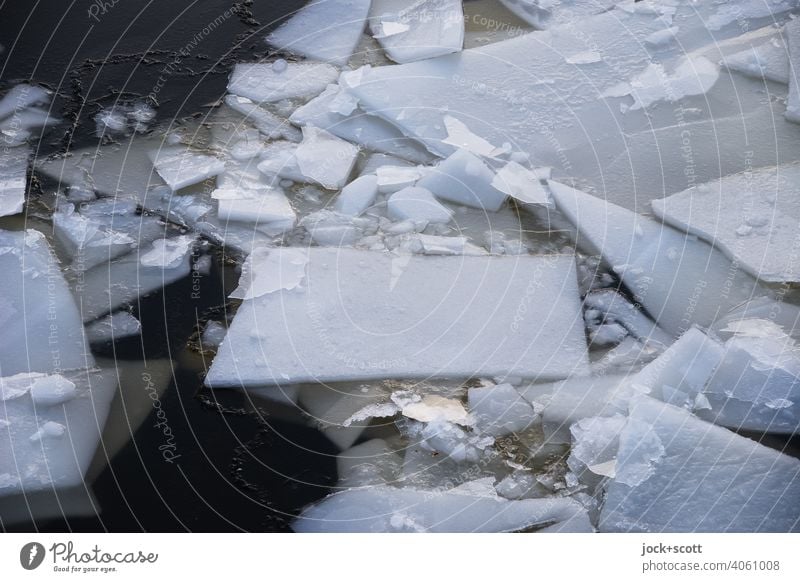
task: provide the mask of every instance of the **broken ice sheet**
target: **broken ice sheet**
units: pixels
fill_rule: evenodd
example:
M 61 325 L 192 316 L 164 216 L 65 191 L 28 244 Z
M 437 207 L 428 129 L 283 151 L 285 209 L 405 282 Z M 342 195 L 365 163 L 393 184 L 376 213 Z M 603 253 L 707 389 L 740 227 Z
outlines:
M 91 342 L 98 342 L 113 341 L 139 335 L 141 331 L 141 323 L 133 315 L 126 311 L 119 311 L 97 320 L 93 322 L 86 327 L 86 333 L 87 339 Z
M 797 259 L 797 239 L 800 222 L 800 164 L 794 163 L 775 167 L 761 168 L 727 176 L 716 181 L 699 185 L 661 200 L 653 200 L 652 206 L 655 213 L 667 223 L 716 245 L 729 257 L 752 275 L 768 282 L 800 282 L 800 263 Z
M 288 224 L 288 229 L 295 225 L 296 214 L 283 190 L 279 188 L 265 186 L 261 188 L 217 188 L 212 194 L 212 198 L 218 201 L 218 218 L 223 221 L 239 221 L 249 223 L 254 223 L 256 228 L 276 223 Z
M 81 369 L 93 366 L 94 362 L 84 338 L 81 318 L 72 295 L 61 274 L 59 265 L 43 234 L 34 230 L 12 232 L 0 230 L 0 272 L 5 273 L 0 283 L 0 325 L 3 329 L 0 339 L 0 375 L 9 376 L 24 372 L 46 372 Z
M 249 386 L 306 382 L 399 378 L 458 377 L 510 375 L 523 377 L 562 378 L 586 369 L 586 351 L 573 256 L 460 257 L 394 256 L 388 253 L 338 248 L 270 249 L 266 258 L 249 262 L 247 298 L 239 310 L 205 380 L 209 386 Z M 288 277 L 275 268 L 300 251 L 307 257 L 291 287 L 279 283 Z M 516 303 L 507 297 L 523 297 L 528 309 L 519 316 Z M 262 277 L 273 283 L 256 293 Z
M 452 218 L 452 211 L 438 202 L 431 191 L 425 188 L 412 186 L 404 188 L 392 194 L 387 203 L 389 217 L 396 221 L 409 220 L 421 223 L 448 223 Z
M 27 185 L 27 172 L 30 150 L 26 147 L 19 147 L 15 148 L 0 148 L 0 217 L 13 215 L 21 212 L 24 204 Z
M 105 199 L 83 203 L 77 205 L 61 201 L 53 215 L 53 227 L 56 238 L 70 259 L 69 265 L 72 270 L 84 271 L 129 252 L 140 245 L 146 245 L 164 234 L 166 227 L 160 219 L 138 213 L 136 204 L 128 200 Z
M 294 127 L 286 120 L 281 118 L 252 102 L 249 98 L 229 94 L 225 99 L 225 105 L 246 118 L 245 122 L 254 126 L 261 134 L 270 139 L 284 139 L 298 143 L 301 139 L 300 131 Z M 236 157 L 233 147 L 230 152 L 232 156 Z
M 791 532 L 800 529 L 800 508 L 796 502 L 800 495 L 800 461 L 763 446 L 749 439 L 696 418 L 690 412 L 641 396 L 632 403 L 628 422 L 621 434 L 616 466 L 616 476 L 610 483 L 599 521 L 599 531 L 650 532 Z
M 480 158 L 465 150 L 459 150 L 453 154 L 429 171 L 417 182 L 417 186 L 429 190 L 440 199 L 477 208 L 488 211 L 497 211 L 506 199 L 506 195 L 492 185 L 496 175 Z
M 575 228 L 577 245 L 591 254 L 599 254 L 624 282 L 633 295 L 664 330 L 676 336 L 687 330 L 694 324 L 706 326 L 738 305 L 754 297 L 770 295 L 769 291 L 761 287 L 758 282 L 740 269 L 735 269 L 721 251 L 708 244 L 669 226 L 596 197 L 550 180 L 548 184 L 558 210 Z
M 256 103 L 265 103 L 295 98 L 308 99 L 315 97 L 338 78 L 339 72 L 335 67 L 322 63 L 298 62 L 288 62 L 282 59 L 269 63 L 242 63 L 235 65 L 228 84 L 228 92 L 251 100 Z
M 456 52 L 462 50 L 464 35 L 464 17 L 461 0 L 418 0 L 411 2 L 404 0 L 373 0 L 370 11 L 369 27 L 373 35 L 393 61 L 400 63 L 410 62 Z
M 0 477 L 0 497 L 43 490 L 54 490 L 83 484 L 83 477 L 95 452 L 113 398 L 116 392 L 116 374 L 110 371 L 92 372 L 86 370 L 58 376 L 43 376 L 34 381 L 27 392 L 4 401 L 0 411 Z M 9 378 L 0 378 L 1 385 Z
M 156 170 L 173 191 L 193 185 L 220 174 L 225 170 L 225 163 L 213 156 L 193 152 L 182 146 L 165 146 L 155 151 L 151 152 L 150 156 Z
M 788 85 L 790 74 L 789 53 L 781 29 L 765 28 L 758 31 L 758 37 L 754 39 L 754 45 L 732 55 L 726 56 L 722 63 L 727 69 L 760 79 L 764 79 Z
M 470 413 L 475 417 L 475 428 L 482 433 L 497 436 L 523 431 L 536 421 L 538 416 L 531 405 L 522 397 L 511 384 L 500 384 L 468 389 L 468 396 Z
M 512 501 L 499 497 L 491 486 L 470 489 L 467 484 L 449 490 L 431 491 L 409 488 L 398 488 L 387 485 L 346 491 L 332 495 L 304 510 L 291 526 L 298 532 L 493 532 L 515 531 L 564 522 L 585 511 L 578 502 L 568 499 L 532 499 Z
M 370 0 L 313 0 L 293 15 L 289 20 L 267 35 L 267 43 L 279 50 L 284 50 L 316 60 L 341 65 L 346 64 L 356 47 L 362 35 L 370 6 Z
M 365 69 L 339 79 L 365 110 L 382 116 L 441 156 L 451 154 L 455 148 L 447 143 L 446 116 L 461 120 L 474 133 L 494 145 L 509 142 L 541 164 L 575 178 L 628 208 L 688 187 L 680 134 L 690 126 L 693 144 L 709 141 L 719 147 L 692 149 L 694 177 L 703 182 L 739 170 L 741 151 L 754 150 L 753 167 L 777 164 L 775 141 L 781 142 L 780 154 L 800 152 L 798 134 L 778 114 L 782 107 L 762 104 L 763 83 L 737 75 L 719 74 L 715 67 L 727 51 L 745 48 L 725 43 L 741 34 L 741 27 L 724 27 L 710 35 L 705 21 L 719 9 L 713 1 L 689 2 L 684 0 L 671 7 L 648 4 L 648 10 L 630 9 L 628 2 L 606 12 L 542 32 L 535 32 L 481 48 L 402 65 Z M 770 4 L 766 15 L 748 10 L 755 2 L 747 2 L 742 21 L 750 30 L 786 20 L 792 7 L 789 3 Z M 665 28 L 662 11 L 680 24 L 673 43 L 650 47 L 644 41 Z M 593 50 L 607 59 L 585 66 L 567 63 L 564 55 Z M 664 65 L 668 84 L 657 69 L 642 77 L 655 58 Z M 573 88 L 564 99 L 553 99 L 554 86 Z M 688 74 L 693 62 L 702 64 L 703 78 Z M 638 95 L 640 104 L 651 103 L 646 109 L 630 110 Z M 676 121 L 676 110 L 671 101 L 679 102 L 682 117 Z M 623 82 L 629 87 L 625 92 L 611 91 Z M 740 97 L 734 105 L 727 97 L 734 92 Z M 704 96 L 696 91 L 710 89 Z
M 309 179 L 329 189 L 341 189 L 346 183 L 355 163 L 358 152 L 357 147 L 323 130 L 310 126 L 303 126 L 303 140 L 297 149 L 295 154 L 297 165 L 301 173 Z
M 553 206 L 550 195 L 541 183 L 536 173 L 515 162 L 511 161 L 501 168 L 492 179 L 491 186 L 501 192 L 524 204 L 549 207 Z
M 545 29 L 562 24 L 577 22 L 586 17 L 601 13 L 614 7 L 621 0 L 577 0 L 563 1 L 541 0 L 500 0 L 504 5 L 516 15 L 538 29 Z

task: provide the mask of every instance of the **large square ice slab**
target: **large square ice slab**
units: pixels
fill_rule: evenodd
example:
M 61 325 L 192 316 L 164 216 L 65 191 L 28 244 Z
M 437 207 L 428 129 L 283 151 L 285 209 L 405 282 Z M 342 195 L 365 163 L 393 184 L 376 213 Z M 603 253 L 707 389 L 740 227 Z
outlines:
M 586 369 L 586 347 L 573 257 L 564 255 L 499 257 L 493 256 L 439 257 L 325 248 L 297 249 L 276 249 L 251 266 L 249 288 L 205 381 L 212 386 L 255 386 L 306 382 L 396 378 L 496 376 L 506 375 L 536 378 L 563 378 Z

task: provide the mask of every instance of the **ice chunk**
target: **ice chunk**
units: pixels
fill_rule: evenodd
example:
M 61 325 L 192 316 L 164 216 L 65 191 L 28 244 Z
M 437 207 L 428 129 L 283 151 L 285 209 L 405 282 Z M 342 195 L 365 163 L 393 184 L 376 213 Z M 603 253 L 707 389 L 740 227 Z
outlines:
M 483 249 L 469 243 L 467 237 L 451 236 L 441 236 L 420 234 L 416 237 L 420 241 L 423 253 L 430 255 L 477 255 L 486 254 Z
M 303 140 L 295 153 L 298 167 L 304 176 L 328 189 L 341 189 L 346 183 L 355 163 L 358 152 L 357 147 L 323 130 L 310 126 L 304 126 L 303 131 Z
M 603 477 L 614 478 L 616 473 L 616 458 L 619 447 L 619 436 L 628 420 L 621 413 L 606 417 L 592 417 L 580 420 L 571 426 L 572 444 L 570 455 L 567 462 L 569 468 L 578 478 L 583 483 L 593 488 L 601 482 Z
M 165 146 L 156 151 L 151 152 L 150 156 L 157 172 L 173 190 L 178 190 L 216 176 L 225 171 L 225 165 L 223 161 L 209 155 L 196 153 L 179 146 Z
M 285 139 L 290 141 L 299 142 L 301 139 L 301 133 L 287 121 L 277 116 L 256 104 L 252 102 L 249 98 L 233 95 L 229 95 L 225 97 L 225 104 L 232 109 L 245 117 L 248 122 L 252 124 L 266 137 L 270 139 Z
M 87 339 L 91 342 L 97 342 L 114 341 L 139 335 L 141 332 L 141 323 L 132 314 L 127 311 L 119 311 L 93 322 L 86 327 L 86 333 Z
M 609 375 L 593 377 L 578 377 L 552 384 L 533 384 L 520 389 L 519 393 L 528 401 L 543 406 L 542 422 L 545 438 L 549 444 L 566 444 L 570 442 L 570 425 L 584 418 L 599 416 L 609 417 L 627 411 L 628 402 L 634 391 L 626 375 Z
M 485 491 L 473 492 L 459 488 L 441 491 L 429 491 L 410 488 L 397 488 L 385 485 L 364 489 L 350 490 L 335 494 L 304 510 L 291 527 L 298 532 L 495 532 L 522 530 L 567 521 L 584 510 L 579 503 L 568 499 L 532 499 L 511 501 Z
M 190 274 L 192 266 L 192 250 L 197 237 L 193 235 L 182 235 L 174 239 L 159 240 L 137 252 L 127 254 L 109 263 L 97 266 L 89 270 L 80 278 L 72 281 L 72 292 L 79 304 L 84 321 L 90 321 L 100 316 L 117 310 L 121 307 L 162 288 Z
M 495 158 L 496 156 L 505 152 L 502 148 L 498 148 L 470 130 L 465 123 L 454 117 L 445 114 L 443 121 L 447 132 L 447 136 L 442 143 L 449 145 L 476 155 L 491 158 Z
M 156 217 L 138 214 L 136 204 L 126 200 L 106 199 L 82 203 L 77 206 L 71 203 L 61 203 L 53 215 L 53 227 L 56 238 L 71 259 L 70 268 L 76 271 L 84 271 L 129 252 L 140 245 L 146 245 L 164 234 L 166 228 L 162 221 Z
M 427 173 L 426 169 L 419 167 L 414 167 L 387 165 L 382 165 L 376 169 L 377 181 L 379 192 L 384 194 L 397 192 L 405 188 L 413 186 Z
M 78 310 L 60 271 L 58 262 L 51 252 L 44 236 L 37 231 L 12 232 L 0 230 L 0 272 L 5 274 L 0 283 L 0 324 L 4 328 L 0 338 L 0 376 L 10 376 L 24 372 L 58 372 L 89 367 L 95 364 L 83 336 L 83 328 Z
M 221 344 L 227 332 L 227 327 L 220 323 L 215 321 L 208 321 L 201 336 L 201 341 L 203 349 L 215 349 Z
M 524 204 L 528 204 L 549 207 L 553 206 L 549 193 L 544 188 L 536 174 L 516 162 L 512 161 L 501 168 L 491 182 L 493 188 L 505 194 Z
M 211 197 L 218 201 L 218 217 L 224 221 L 242 221 L 264 225 L 277 222 L 286 223 L 293 227 L 296 220 L 296 214 L 283 190 L 279 187 L 247 188 L 222 188 L 214 190 Z
M 399 475 L 402 464 L 402 460 L 399 454 L 392 450 L 384 439 L 372 439 L 340 453 L 337 458 L 337 468 L 339 479 L 337 486 L 342 487 L 360 487 L 372 485 L 382 485 L 395 481 Z
M 276 61 L 272 63 L 242 63 L 235 65 L 228 84 L 228 92 L 251 100 L 257 103 L 266 103 L 295 98 L 310 99 L 322 92 L 327 85 L 336 81 L 339 71 L 331 65 L 320 63 Z M 317 32 L 309 29 L 305 34 Z
M 440 204 L 429 189 L 421 187 L 407 187 L 392 194 L 388 201 L 388 210 L 390 218 L 394 220 L 411 220 L 420 222 L 441 223 L 448 223 L 452 218 L 452 211 Z
M 0 497 L 46 490 L 60 489 L 83 484 L 83 478 L 99 441 L 111 402 L 116 392 L 115 374 L 84 371 L 62 375 L 43 376 L 36 380 L 28 395 L 4 401 L 0 411 L 0 421 L 3 425 L 0 435 Z
M 770 27 L 767 32 L 771 33 L 765 38 L 758 39 L 764 41 L 756 46 L 749 47 L 742 51 L 725 57 L 722 64 L 728 69 L 760 79 L 765 79 L 785 84 L 789 84 L 790 71 L 789 52 L 781 31 Z
M 248 257 L 243 266 L 239 286 L 230 297 L 246 300 L 256 298 L 282 290 L 290 291 L 301 286 L 306 278 L 306 267 L 309 260 L 309 251 L 301 248 L 284 248 L 279 250 L 259 248 Z
M 428 190 L 441 199 L 489 211 L 497 211 L 506 199 L 506 195 L 492 186 L 496 174 L 478 157 L 465 150 L 459 150 L 430 171 L 422 179 L 417 182 L 417 186 Z
M 25 147 L 0 149 L 0 217 L 13 215 L 21 212 L 24 204 L 27 185 L 27 178 L 28 158 L 31 152 Z
M 608 10 L 619 4 L 621 0 L 575 0 L 563 1 L 541 0 L 500 0 L 504 5 L 516 15 L 538 29 L 545 29 L 562 24 L 573 22 L 578 22 L 582 19 Z
M 308 103 L 292 112 L 290 122 L 300 126 L 311 125 L 318 127 L 352 143 L 356 143 L 371 151 L 388 153 L 418 163 L 427 163 L 434 157 L 417 141 L 404 135 L 399 129 L 381 117 L 366 112 L 359 108 L 357 100 L 344 91 L 337 85 L 329 85 L 323 93 Z
M 634 296 L 665 331 L 677 336 L 694 325 L 707 326 L 736 306 L 756 296 L 768 294 L 756 281 L 740 269 L 736 269 L 722 253 L 706 243 L 663 224 L 557 182 L 549 181 L 549 186 L 558 210 L 577 230 L 577 244 L 593 254 L 600 254 L 627 286 Z
M 725 254 L 754 276 L 769 282 L 800 282 L 800 263 L 797 259 L 797 226 L 800 221 L 800 164 L 795 163 L 773 167 L 750 170 L 680 192 L 662 200 L 653 200 L 653 211 L 666 222 L 718 246 Z
M 338 212 L 353 216 L 358 216 L 373 204 L 378 194 L 378 183 L 377 176 L 369 175 L 359 177 L 345 187 L 337 198 L 334 204 L 334 209 Z
M 286 50 L 316 60 L 341 65 L 346 64 L 360 40 L 370 8 L 370 0 L 315 0 L 303 7 L 290 19 L 268 35 L 266 39 L 269 44 L 279 50 Z
M 500 385 L 470 388 L 468 394 L 470 413 L 476 417 L 476 429 L 482 433 L 494 436 L 501 436 L 514 432 L 520 432 L 531 426 L 538 416 L 528 402 L 509 384 L 500 384 Z
M 494 376 L 508 374 L 521 377 L 560 378 L 586 369 L 586 349 L 572 256 L 450 257 L 408 256 L 401 266 L 395 265 L 391 254 L 347 249 L 271 249 L 267 255 L 251 263 L 248 278 L 256 278 L 242 304 L 206 378 L 210 386 L 286 384 L 309 381 L 331 381 L 396 378 Z M 293 288 L 283 288 L 281 277 L 274 274 L 276 266 L 293 261 L 298 252 L 308 258 Z M 262 276 L 272 292 L 254 293 Z M 524 311 L 506 297 L 519 297 L 526 307 Z
M 464 17 L 461 0 L 417 0 L 410 3 L 404 0 L 373 0 L 370 15 L 370 30 L 389 57 L 395 62 L 402 63 L 424 59 L 460 51 L 463 45 L 464 29 Z
M 800 461 L 763 446 L 751 440 L 698 419 L 685 410 L 642 396 L 632 404 L 628 422 L 621 434 L 616 466 L 616 477 L 610 483 L 599 521 L 599 531 L 654 532 L 788 532 L 800 529 L 800 507 L 795 503 L 800 495 Z
M 672 72 L 666 71 L 662 64 L 652 63 L 643 71 L 630 81 L 631 91 L 634 101 L 629 111 L 647 108 L 660 101 L 675 102 L 689 96 L 706 94 L 713 86 L 719 77 L 719 70 L 717 66 L 706 58 L 699 56 L 695 57 L 687 56 L 679 61 Z
M 603 316 L 604 321 L 613 321 L 625 328 L 625 330 L 641 341 L 652 344 L 657 347 L 665 347 L 671 344 L 674 338 L 662 330 L 650 318 L 628 301 L 620 294 L 613 290 L 597 290 L 586 295 L 583 306 L 588 310 L 594 310 Z

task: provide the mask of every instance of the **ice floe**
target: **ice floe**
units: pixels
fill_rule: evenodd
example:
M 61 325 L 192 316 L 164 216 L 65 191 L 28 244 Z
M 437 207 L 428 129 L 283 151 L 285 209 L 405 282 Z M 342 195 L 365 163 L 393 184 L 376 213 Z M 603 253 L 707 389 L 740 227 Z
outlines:
M 12 148 L 3 148 L 0 152 L 0 216 L 14 215 L 21 212 L 24 205 L 27 186 L 27 173 L 30 151 L 24 147 Z
M 284 60 L 278 60 L 271 63 L 247 63 L 237 64 L 234 68 L 228 84 L 228 92 L 251 100 L 256 103 L 266 103 L 288 99 L 309 99 L 318 95 L 331 83 L 335 82 L 339 75 L 338 69 L 328 64 L 304 62 L 288 63 Z

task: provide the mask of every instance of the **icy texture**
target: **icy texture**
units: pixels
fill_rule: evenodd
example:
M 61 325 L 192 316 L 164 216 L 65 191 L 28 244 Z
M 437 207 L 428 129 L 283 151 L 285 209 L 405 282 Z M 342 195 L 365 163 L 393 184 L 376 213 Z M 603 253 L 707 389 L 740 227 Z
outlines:
M 327 64 L 301 62 L 288 64 L 285 60 L 282 67 L 278 61 L 274 63 L 257 63 L 237 64 L 234 68 L 228 84 L 228 92 L 251 100 L 256 103 L 265 103 L 294 98 L 309 99 L 315 97 L 338 78 L 339 72 L 335 67 Z
M 740 52 L 725 57 L 723 63 L 726 68 L 758 79 L 764 79 L 789 85 L 790 70 L 788 49 L 781 31 L 773 28 L 764 28 L 764 33 L 757 39 L 759 43 Z
M 795 19 L 787 23 L 784 29 L 789 51 L 790 65 L 789 92 L 787 99 L 786 111 L 785 115 L 787 119 L 796 123 L 800 123 L 800 20 Z
M 645 10 L 628 2 L 604 13 L 541 32 L 535 32 L 481 48 L 403 65 L 366 69 L 340 79 L 365 110 L 382 116 L 441 156 L 455 151 L 447 142 L 446 116 L 461 120 L 477 135 L 494 144 L 510 143 L 542 165 L 553 166 L 556 177 L 571 176 L 628 208 L 741 169 L 742 151 L 753 150 L 753 167 L 777 164 L 776 152 L 800 152 L 798 135 L 780 116 L 782 104 L 764 104 L 757 90 L 763 83 L 738 75 L 720 75 L 716 64 L 727 54 L 747 47 L 736 40 L 741 31 L 784 21 L 797 2 L 765 3 L 759 0 L 736 3 L 737 15 L 723 15 L 717 2 L 683 0 L 673 7 L 648 2 Z M 673 24 L 679 28 L 673 42 L 653 47 L 645 40 Z M 565 57 L 592 50 L 603 58 L 590 64 L 570 64 Z M 712 35 L 706 24 L 710 17 L 721 23 Z M 572 87 L 561 99 L 552 97 L 566 87 Z M 734 92 L 740 99 L 728 99 Z
M 205 349 L 216 349 L 222 342 L 227 332 L 227 327 L 216 321 L 209 321 L 206 325 L 201 336 L 202 346 Z
M 438 56 L 460 51 L 463 45 L 464 31 L 464 17 L 461 0 L 415 0 L 411 2 L 404 0 L 373 0 L 370 13 L 370 30 L 390 58 L 399 64 Z
M 382 486 L 347 491 L 332 495 L 317 504 L 306 509 L 293 524 L 293 529 L 298 532 L 495 532 L 513 531 L 564 522 L 584 511 L 580 503 L 567 499 L 534 499 L 515 501 L 504 499 L 480 487 L 470 490 L 467 483 L 455 489 L 440 491 L 430 491 Z
M 310 126 L 304 126 L 303 131 L 303 140 L 295 154 L 298 167 L 304 176 L 328 189 L 341 189 L 346 183 L 355 163 L 359 150 L 351 144 L 323 130 Z
M 506 195 L 492 186 L 495 174 L 480 158 L 464 150 L 459 150 L 430 171 L 417 183 L 418 187 L 426 188 L 439 198 L 445 200 L 489 211 L 497 211 L 505 200 Z
M 452 211 L 440 204 L 429 189 L 419 187 L 407 187 L 392 194 L 388 201 L 388 210 L 390 218 L 397 220 L 410 220 L 418 222 L 441 223 L 448 223 L 452 218 Z
M 218 201 L 218 216 L 221 221 L 239 221 L 255 223 L 256 227 L 277 223 L 288 224 L 291 229 L 296 220 L 296 214 L 283 190 L 278 187 L 248 188 L 230 188 L 215 189 L 211 197 Z
M 98 342 L 113 341 L 139 335 L 141 332 L 141 324 L 133 315 L 126 311 L 119 311 L 93 322 L 86 327 L 86 333 L 87 339 L 91 342 Z
M 754 276 L 769 282 L 800 282 L 800 243 L 797 238 L 800 221 L 800 164 L 787 164 L 778 167 L 762 168 L 728 176 L 716 181 L 701 185 L 652 203 L 654 212 L 668 223 L 716 245 L 729 257 Z
M 494 436 L 502 436 L 509 433 L 522 431 L 529 427 L 538 418 L 533 408 L 510 384 L 502 384 L 494 386 L 489 386 L 469 389 L 468 396 L 470 413 L 476 418 L 475 428 L 482 433 Z
M 362 35 L 370 6 L 370 0 L 315 0 L 300 9 L 292 18 L 268 35 L 266 39 L 269 44 L 279 50 L 286 50 L 316 60 L 328 62 L 339 65 L 345 65 L 353 53 Z
M 694 325 L 708 326 L 717 318 L 748 299 L 767 294 L 749 275 L 734 267 L 722 253 L 706 243 L 663 224 L 562 184 L 550 181 L 549 186 L 558 210 L 577 230 L 577 244 L 591 253 L 601 255 L 607 264 L 612 267 L 634 296 L 665 331 L 677 336 Z
M 621 0 L 500 0 L 506 7 L 519 17 L 538 29 L 544 29 L 571 22 L 577 22 L 586 17 L 598 14 L 614 7 Z
M 357 100 L 341 90 L 338 85 L 329 85 L 322 94 L 292 113 L 290 121 L 298 126 L 312 125 L 325 130 L 345 140 L 359 144 L 365 148 L 377 152 L 383 152 L 418 163 L 429 162 L 433 157 L 419 142 L 403 135 L 401 131 L 383 118 L 366 112 L 359 108 Z
M 212 156 L 192 152 L 185 148 L 178 146 L 164 147 L 151 153 L 151 158 L 157 172 L 173 190 L 178 190 L 216 176 L 222 173 L 225 169 L 224 162 Z
M 583 483 L 594 486 L 600 482 L 602 477 L 615 478 L 616 470 L 616 458 L 619 446 L 619 436 L 628 420 L 622 414 L 614 414 L 613 416 L 585 418 L 573 424 L 570 429 L 572 437 L 572 446 L 567 463 L 569 468 L 578 478 Z
M 28 159 L 30 152 L 28 148 L 21 147 L 17 148 L 0 148 L 0 217 L 21 213 L 25 200 L 25 195 L 27 184 L 27 173 Z
M 303 279 L 291 289 L 272 289 L 255 295 L 250 287 L 245 296 L 255 297 L 241 306 L 206 378 L 210 386 L 286 384 L 309 381 L 337 381 L 356 379 L 492 376 L 503 374 L 557 379 L 586 369 L 586 350 L 572 256 L 464 257 L 456 261 L 449 257 L 406 256 L 346 249 L 311 248 L 303 251 L 308 258 Z M 298 254 L 298 249 L 273 249 L 267 257 L 280 265 L 283 253 Z M 262 266 L 261 261 L 251 264 L 251 275 L 260 280 Z M 527 309 L 521 312 L 509 297 L 523 297 Z M 274 273 L 274 265 L 265 270 Z
M 659 347 L 665 347 L 671 344 L 674 339 L 660 328 L 645 314 L 628 301 L 620 294 L 612 290 L 598 290 L 588 294 L 584 300 L 584 306 L 586 310 L 593 310 L 603 317 L 604 322 L 613 322 L 641 341 Z
M 70 268 L 76 271 L 84 271 L 129 252 L 140 245 L 146 245 L 164 234 L 166 226 L 157 218 L 138 214 L 135 202 L 124 200 L 107 199 L 84 203 L 77 206 L 71 203 L 61 203 L 53 215 L 53 227 L 56 238 L 71 259 Z
M 225 104 L 232 109 L 245 117 L 246 121 L 256 127 L 261 134 L 270 139 L 284 139 L 296 142 L 301 141 L 301 133 L 286 120 L 281 118 L 252 102 L 249 98 L 232 95 L 228 95 L 225 99 Z M 233 148 L 231 153 L 235 158 Z
M 600 531 L 663 532 L 778 532 L 797 531 L 800 527 L 800 509 L 796 502 L 800 495 L 800 461 L 765 447 L 751 440 L 698 419 L 686 411 L 642 396 L 630 407 L 629 420 L 621 434 L 616 467 L 616 477 L 609 485 L 599 524 Z
M 56 372 L 92 367 L 94 362 L 84 339 L 80 314 L 61 274 L 58 263 L 51 252 L 44 236 L 37 231 L 11 232 L 0 230 L 0 270 L 4 275 L 0 283 L 0 324 L 4 330 L 0 337 L 0 375 L 9 376 L 24 372 Z
M 106 372 L 95 373 L 85 372 L 41 377 L 31 386 L 30 391 L 9 399 L 4 397 L 0 411 L 0 497 L 22 493 L 65 488 L 83 484 L 83 477 L 93 456 L 113 398 L 116 392 L 115 374 Z M 0 378 L 1 386 L 8 378 Z

